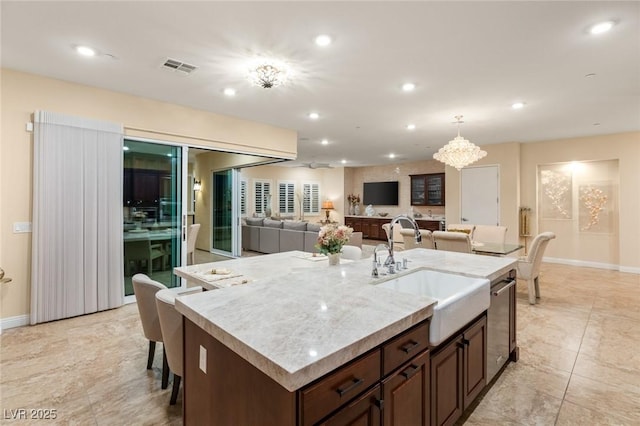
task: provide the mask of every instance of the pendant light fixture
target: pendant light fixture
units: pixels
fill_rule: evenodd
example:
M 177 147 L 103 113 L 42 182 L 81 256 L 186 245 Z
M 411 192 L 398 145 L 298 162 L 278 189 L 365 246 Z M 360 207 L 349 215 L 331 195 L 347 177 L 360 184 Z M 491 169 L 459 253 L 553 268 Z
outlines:
M 447 143 L 444 147 L 440 148 L 437 153 L 433 154 L 433 158 L 459 170 L 466 166 L 475 162 L 487 155 L 486 151 L 482 150 L 474 144 L 460 136 L 460 124 L 464 122 L 460 120 L 464 117 L 460 115 L 455 117 L 458 125 L 458 135 L 452 140 Z

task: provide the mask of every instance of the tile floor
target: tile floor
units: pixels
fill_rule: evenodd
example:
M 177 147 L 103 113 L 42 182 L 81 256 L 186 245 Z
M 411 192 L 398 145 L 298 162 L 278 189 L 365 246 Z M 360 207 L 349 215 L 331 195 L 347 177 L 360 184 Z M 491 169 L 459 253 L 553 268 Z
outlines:
M 528 304 L 524 282 L 518 284 L 518 343 L 520 347 L 520 362 L 509 365 L 464 423 L 470 425 L 503 425 L 507 424 L 566 425 L 640 425 L 640 352 L 637 348 L 640 337 L 640 276 L 609 271 L 544 263 L 541 283 L 542 301 L 534 307 Z M 11 409 L 56 409 L 56 423 L 88 425 L 154 424 L 181 424 L 181 395 L 176 406 L 169 407 L 170 389 L 160 390 L 161 350 L 157 350 L 153 371 L 145 370 L 148 343 L 143 337 L 136 306 L 128 305 L 114 310 L 35 326 L 5 330 L 0 338 L 0 423 L 28 424 L 44 422 L 32 420 L 11 421 Z

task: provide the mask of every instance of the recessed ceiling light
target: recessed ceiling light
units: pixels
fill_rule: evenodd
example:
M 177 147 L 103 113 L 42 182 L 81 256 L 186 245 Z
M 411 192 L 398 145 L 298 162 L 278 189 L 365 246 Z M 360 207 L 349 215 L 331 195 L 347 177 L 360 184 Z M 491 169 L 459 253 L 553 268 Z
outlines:
M 319 118 L 319 114 L 316 112 L 312 112 L 308 114 L 308 116 L 309 118 L 314 120 Z
M 81 46 L 76 46 L 76 52 L 81 55 L 89 57 L 91 57 L 96 55 L 96 51 L 92 48 L 87 46 L 83 46 L 79 45 Z
M 347 160 L 346 159 L 342 159 L 341 162 L 342 164 L 346 164 L 347 162 Z
M 315 39 L 315 43 L 319 46 L 324 47 L 330 45 L 332 41 L 331 37 L 327 35 L 318 35 Z
M 415 130 L 416 126 L 415 124 L 407 124 L 406 127 L 407 130 Z
M 612 21 L 608 21 L 604 22 L 598 23 L 590 27 L 589 32 L 594 35 L 602 34 L 603 33 L 607 32 L 614 26 L 614 22 Z
M 402 90 L 406 92 L 412 91 L 414 90 L 416 86 L 414 83 L 409 82 L 402 84 Z
M 126 151 L 130 150 L 129 149 L 129 147 L 127 146 L 123 146 L 123 150 Z
M 596 73 L 589 73 L 585 75 L 585 78 L 589 78 L 597 76 L 596 75 Z
M 593 126 L 600 126 L 600 123 L 596 123 L 598 122 L 594 123 L 593 122 Z
M 322 145 L 328 145 L 328 143 L 329 143 L 327 139 L 323 139 L 321 142 Z
M 389 158 L 392 159 L 396 158 L 395 157 L 395 155 L 396 154 L 393 153 L 389 154 Z
M 232 97 L 236 95 L 236 90 L 232 88 L 225 88 L 223 92 L 226 96 Z
M 525 103 L 521 102 L 515 102 L 517 103 L 513 103 L 511 107 L 513 108 L 511 109 L 522 109 L 525 105 Z

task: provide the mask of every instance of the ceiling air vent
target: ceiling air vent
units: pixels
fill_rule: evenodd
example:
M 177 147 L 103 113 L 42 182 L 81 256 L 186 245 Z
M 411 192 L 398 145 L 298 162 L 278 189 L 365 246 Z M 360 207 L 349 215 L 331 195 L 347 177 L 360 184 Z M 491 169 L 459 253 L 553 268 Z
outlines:
M 185 73 L 186 74 L 190 74 L 198 68 L 196 66 L 179 61 L 174 59 L 168 58 L 163 65 L 164 68 Z

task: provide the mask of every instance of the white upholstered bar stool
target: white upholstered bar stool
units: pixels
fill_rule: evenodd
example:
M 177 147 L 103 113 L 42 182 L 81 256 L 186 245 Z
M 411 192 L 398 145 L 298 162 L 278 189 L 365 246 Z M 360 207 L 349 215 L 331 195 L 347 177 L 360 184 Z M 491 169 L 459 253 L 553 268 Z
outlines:
M 550 240 L 556 237 L 553 232 L 544 232 L 537 235 L 532 242 L 528 255 L 519 258 L 517 265 L 517 278 L 526 281 L 528 285 L 529 304 L 536 304 L 536 299 L 540 298 L 539 279 L 540 267 L 544 252 Z
M 176 403 L 184 368 L 183 353 L 183 322 L 182 315 L 175 308 L 175 298 L 185 295 L 202 292 L 202 287 L 193 287 L 188 290 L 177 293 L 171 290 L 167 289 L 159 291 L 155 294 L 155 301 L 157 308 L 168 364 L 173 375 L 173 380 L 172 391 L 170 399 L 170 405 L 175 405 Z
M 188 264 L 194 264 L 194 257 L 195 245 L 197 238 L 198 233 L 201 225 L 199 224 L 193 224 L 189 226 L 187 237 L 187 258 Z
M 432 232 L 434 245 L 437 250 L 454 251 L 454 252 L 471 253 L 471 240 L 469 234 L 464 232 L 434 231 Z
M 165 285 L 151 279 L 146 275 L 142 274 L 137 274 L 132 277 L 132 281 L 134 292 L 136 299 L 144 334 L 149 341 L 149 347 L 147 369 L 151 371 L 155 352 L 156 342 L 163 342 L 163 340 L 155 299 L 156 292 L 167 289 Z M 167 363 L 166 354 L 166 349 L 163 349 L 162 389 L 166 389 L 168 385 L 169 368 Z

